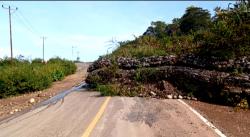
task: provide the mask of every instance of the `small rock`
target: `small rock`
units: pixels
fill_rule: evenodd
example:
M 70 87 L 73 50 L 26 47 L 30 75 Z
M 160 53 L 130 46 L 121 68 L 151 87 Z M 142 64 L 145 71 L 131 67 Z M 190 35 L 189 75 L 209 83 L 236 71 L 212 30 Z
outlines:
M 156 92 L 155 94 L 152 90 L 150 93 L 152 96 L 156 96 Z
M 40 93 L 36 96 L 39 97 L 43 97 L 44 95 Z
M 32 97 L 29 101 L 29 103 L 32 103 L 30 104 L 35 103 L 35 99 L 33 98 Z
M 191 97 L 188 96 L 187 99 L 190 100 L 191 100 Z
M 174 97 L 171 95 L 167 95 L 167 99 L 172 99 Z
M 183 99 L 187 99 L 187 96 L 183 96 Z
M 12 111 L 8 114 L 12 114 L 11 115 L 15 113 Z
M 193 97 L 190 99 L 197 101 L 197 98 Z
M 177 96 L 175 95 L 174 94 L 173 99 L 177 99 Z
M 180 95 L 178 95 L 178 99 L 182 99 L 184 98 Z
M 18 112 L 20 110 L 16 109 L 15 108 L 14 112 Z

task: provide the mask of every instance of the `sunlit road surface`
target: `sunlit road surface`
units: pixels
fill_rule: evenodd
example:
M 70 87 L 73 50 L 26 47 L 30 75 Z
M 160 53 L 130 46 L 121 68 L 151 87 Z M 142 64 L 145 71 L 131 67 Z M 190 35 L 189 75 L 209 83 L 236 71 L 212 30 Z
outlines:
M 8 121 L 0 123 L 0 137 L 82 137 L 86 136 L 95 137 L 177 137 L 188 137 L 192 136 L 201 137 L 210 137 L 217 136 L 213 130 L 206 125 L 186 107 L 177 100 L 160 100 L 152 98 L 141 98 L 133 97 L 135 98 L 123 97 L 111 97 L 108 101 L 107 97 L 100 97 L 98 92 L 89 92 L 84 90 L 82 91 L 76 91 L 71 93 L 61 100 L 56 103 L 40 107 L 32 111 L 28 112 Z

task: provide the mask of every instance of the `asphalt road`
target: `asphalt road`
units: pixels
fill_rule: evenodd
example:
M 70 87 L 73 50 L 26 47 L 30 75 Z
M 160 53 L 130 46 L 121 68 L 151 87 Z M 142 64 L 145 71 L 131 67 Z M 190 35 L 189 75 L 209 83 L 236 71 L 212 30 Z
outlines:
M 218 135 L 215 132 L 203 122 L 191 111 L 183 104 L 176 100 L 161 100 L 152 98 L 124 97 L 100 97 L 98 92 L 92 92 L 84 90 L 77 90 L 70 93 L 66 96 L 55 103 L 50 103 L 32 110 L 13 118 L 0 122 L 0 137 L 201 137 L 214 137 Z
M 135 98 L 123 97 L 111 97 L 104 110 L 101 116 L 94 125 L 92 129 L 89 133 L 89 136 L 94 137 L 163 137 L 174 137 L 178 136 L 183 137 L 197 136 L 210 137 L 216 136 L 217 135 L 186 107 L 176 100 L 161 100 L 150 98 L 141 98 L 133 97 Z M 79 137 L 86 136 L 86 130 L 91 124 L 96 117 L 97 113 L 99 113 L 101 107 L 103 107 L 103 102 L 107 101 L 107 97 L 100 97 L 98 92 L 76 91 L 71 93 L 61 100 L 54 104 L 43 106 L 22 115 L 9 121 L 5 122 L 0 125 L 0 137 Z

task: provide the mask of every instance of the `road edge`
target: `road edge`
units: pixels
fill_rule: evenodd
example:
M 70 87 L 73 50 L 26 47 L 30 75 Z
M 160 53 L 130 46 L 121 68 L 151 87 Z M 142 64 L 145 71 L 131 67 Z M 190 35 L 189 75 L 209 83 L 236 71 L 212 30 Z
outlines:
M 197 116 L 198 116 L 199 120 L 200 119 L 209 127 L 218 135 L 221 137 L 228 137 L 224 134 L 210 122 L 198 112 L 186 103 L 180 99 L 178 99 L 178 101 L 188 108 L 190 110 Z

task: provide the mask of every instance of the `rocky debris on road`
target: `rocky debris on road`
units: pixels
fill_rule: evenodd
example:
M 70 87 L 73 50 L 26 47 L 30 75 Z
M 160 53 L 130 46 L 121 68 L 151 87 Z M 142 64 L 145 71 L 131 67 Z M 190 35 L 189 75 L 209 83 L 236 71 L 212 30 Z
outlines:
M 102 58 L 96 61 L 90 66 L 89 71 L 90 72 L 86 80 L 86 82 L 90 84 L 93 82 L 103 84 L 110 84 L 115 83 L 130 84 L 129 80 L 136 82 L 141 82 L 145 84 L 154 83 L 153 85 L 156 86 L 157 91 L 151 90 L 149 85 L 148 88 L 147 94 L 163 98 L 168 98 L 166 95 L 173 94 L 172 98 L 178 98 L 178 95 L 185 96 L 190 95 L 190 99 L 195 100 L 201 99 L 207 101 L 214 101 L 217 103 L 235 105 L 245 98 L 250 102 L 250 81 L 249 77 L 250 67 L 250 57 L 244 57 L 228 60 L 223 60 L 216 58 L 206 58 L 191 54 L 185 54 L 187 55 L 176 56 L 172 55 L 164 56 L 157 56 L 137 58 L 129 58 L 119 57 L 112 61 L 107 58 Z M 153 91 L 156 95 L 149 92 Z M 175 90 L 170 88 L 172 87 L 176 88 Z M 172 86 L 169 86 L 170 82 Z
M 180 95 L 178 95 L 178 99 L 182 99 L 184 98 Z
M 150 93 L 151 96 L 156 96 L 157 94 L 152 91 Z
M 218 103 L 231 105 L 235 105 L 240 102 L 241 99 L 247 98 L 248 101 L 250 97 L 250 80 L 243 75 L 236 75 L 231 73 L 216 71 L 207 70 L 187 67 L 177 66 L 162 66 L 155 68 L 144 68 L 127 70 L 119 69 L 111 72 L 108 68 L 95 70 L 88 75 L 86 82 L 90 84 L 93 82 L 102 83 L 102 84 L 113 83 L 129 84 L 136 83 L 141 80 L 143 80 L 142 83 L 157 86 L 152 89 L 151 90 L 152 86 L 147 86 L 145 91 L 148 95 L 152 91 L 160 98 L 168 98 L 167 95 L 172 93 L 174 99 L 178 98 L 178 95 L 185 96 L 191 93 L 191 97 L 195 96 L 196 98 L 190 98 L 193 100 L 198 100 L 197 98 L 206 101 L 210 101 Z
M 172 99 L 173 97 L 171 94 L 166 96 L 168 100 L 169 99 Z

